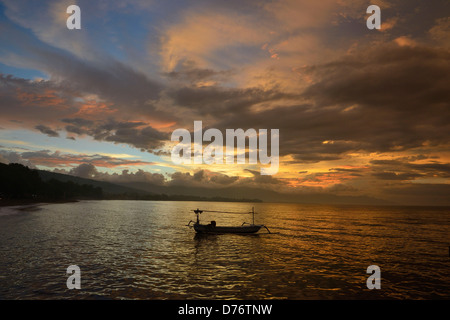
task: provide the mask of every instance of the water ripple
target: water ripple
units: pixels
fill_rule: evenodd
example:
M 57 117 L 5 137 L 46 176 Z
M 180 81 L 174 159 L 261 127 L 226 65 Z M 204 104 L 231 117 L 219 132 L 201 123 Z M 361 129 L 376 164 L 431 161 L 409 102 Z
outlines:
M 352 207 L 341 207 L 283 204 L 269 204 L 121 201 L 88 201 L 77 203 L 46 205 L 37 211 L 25 212 L 0 215 L 0 299 L 343 299 L 449 299 L 448 253 L 450 213 L 444 209 Z M 248 211 L 248 206 L 257 206 L 257 223 L 267 224 L 273 234 L 246 235 L 197 235 L 184 225 L 192 218 L 191 209 L 196 207 L 227 211 Z M 374 292 L 366 288 L 366 268 L 373 264 L 379 265 L 382 271 L 382 289 Z M 66 268 L 71 264 L 79 265 L 82 273 L 82 290 L 68 290 Z M 211 216 L 204 214 L 202 218 L 224 224 L 240 224 L 250 217 L 234 215 Z

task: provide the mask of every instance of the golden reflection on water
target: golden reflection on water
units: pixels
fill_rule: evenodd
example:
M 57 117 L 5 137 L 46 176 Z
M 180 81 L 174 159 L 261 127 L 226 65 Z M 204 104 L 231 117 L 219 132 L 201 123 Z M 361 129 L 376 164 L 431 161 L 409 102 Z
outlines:
M 449 211 L 444 209 L 298 205 L 292 204 L 124 201 L 87 201 L 78 203 L 46 205 L 38 211 L 0 217 L 1 271 L 0 298 L 158 299 L 367 299 L 390 298 L 449 298 L 448 254 L 449 236 Z M 198 208 L 215 211 L 248 212 L 254 205 L 256 212 L 255 223 L 267 225 L 272 233 L 268 235 L 264 229 L 255 235 L 199 235 L 185 225 L 196 217 L 191 210 Z M 251 215 L 239 215 L 202 213 L 201 218 L 205 223 L 215 219 L 218 225 L 240 225 L 243 221 L 251 222 Z M 72 264 L 80 266 L 82 273 L 82 290 L 75 292 L 67 290 L 65 269 Z M 366 288 L 367 267 L 373 264 L 380 266 L 382 273 L 382 289 L 374 291 Z

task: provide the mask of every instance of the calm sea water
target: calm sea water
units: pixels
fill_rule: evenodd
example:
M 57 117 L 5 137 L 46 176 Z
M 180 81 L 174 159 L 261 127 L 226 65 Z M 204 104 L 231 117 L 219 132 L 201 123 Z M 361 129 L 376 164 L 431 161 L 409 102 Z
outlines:
M 8 208 L 0 208 L 0 299 L 450 299 L 450 235 L 450 208 L 331 206 L 257 203 L 118 201 L 84 201 L 76 203 L 41 205 L 38 210 L 19 211 Z M 267 224 L 272 234 L 263 230 L 257 235 L 195 235 L 194 230 L 185 226 L 195 216 L 191 210 L 196 209 L 248 212 L 253 205 L 258 213 L 255 217 L 256 223 Z M 201 217 L 205 222 L 216 220 L 218 225 L 240 224 L 244 221 L 251 222 L 251 215 L 240 215 L 203 213 Z M 81 268 L 81 290 L 69 290 L 66 285 L 67 277 L 66 270 L 72 264 Z M 366 268 L 375 264 L 381 268 L 381 289 L 368 290 Z

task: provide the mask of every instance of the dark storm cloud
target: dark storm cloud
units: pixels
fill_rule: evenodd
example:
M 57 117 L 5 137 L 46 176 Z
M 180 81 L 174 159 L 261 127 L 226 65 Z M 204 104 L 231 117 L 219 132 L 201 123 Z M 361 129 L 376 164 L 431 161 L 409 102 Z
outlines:
M 234 72 L 230 70 L 221 70 L 217 71 L 210 68 L 201 68 L 197 66 L 195 62 L 191 61 L 186 61 L 175 70 L 170 72 L 163 73 L 163 75 L 172 80 L 180 81 L 186 83 L 197 84 L 198 82 L 207 80 L 214 81 L 218 80 L 223 81 L 227 80 Z
M 356 177 L 364 176 L 363 175 L 365 170 L 361 169 L 357 169 L 341 168 L 330 168 L 329 171 L 333 172 L 342 173 L 346 173 L 351 176 Z
M 421 146 L 425 143 L 432 145 L 446 144 L 450 135 L 450 90 L 450 53 L 442 49 L 421 47 L 403 47 L 393 43 L 371 48 L 365 48 L 329 63 L 305 68 L 303 71 L 313 77 L 314 81 L 300 96 L 308 102 L 287 107 L 277 108 L 256 112 L 250 110 L 245 103 L 238 114 L 225 114 L 218 126 L 223 128 L 232 127 L 255 128 L 280 128 L 280 154 L 291 154 L 300 161 L 316 161 L 337 159 L 346 152 L 359 150 L 373 152 L 401 151 Z
M 149 183 L 160 186 L 164 185 L 165 181 L 165 177 L 161 174 L 157 173 L 152 173 L 144 171 L 140 169 L 133 173 L 126 169 L 121 172 L 120 174 L 116 173 L 100 172 L 94 164 L 87 162 L 88 163 L 83 163 L 69 170 L 59 169 L 55 169 L 54 172 L 72 175 L 80 177 L 87 178 L 116 183 L 120 183 L 139 182 Z
M 72 169 L 71 169 L 70 173 L 73 175 L 84 178 L 95 178 L 98 172 L 95 166 L 90 163 L 83 163 L 76 167 Z
M 72 133 L 74 133 L 78 135 L 89 134 L 89 130 L 84 129 L 73 125 L 67 125 L 65 128 L 66 131 Z
M 0 104 L 4 118 L 11 118 L 17 123 L 16 117 L 23 120 L 19 123 L 23 126 L 29 125 L 50 137 L 58 137 L 59 135 L 50 125 L 55 126 L 61 122 L 65 124 L 65 131 L 79 135 L 90 135 L 95 139 L 127 144 L 150 151 L 161 146 L 170 136 L 153 128 L 148 123 L 141 121 L 118 121 L 111 117 L 107 119 L 92 120 L 79 117 L 69 118 L 70 114 L 76 114 L 79 110 L 80 104 L 77 100 L 78 94 L 69 86 L 49 80 L 34 81 L 3 75 L 0 78 Z M 36 121 L 47 124 L 34 125 Z
M 228 185 L 233 183 L 239 180 L 239 177 L 237 176 L 231 176 L 224 174 L 216 174 L 218 175 L 213 175 L 209 177 L 209 180 L 213 183 L 219 184 L 222 185 Z
M 375 160 L 371 161 L 372 166 L 373 176 L 379 179 L 386 180 L 413 180 L 420 177 L 427 177 L 450 178 L 450 163 L 441 163 L 434 161 L 426 163 L 413 163 L 400 159 L 395 159 L 393 160 Z
M 155 119 L 163 121 L 172 120 L 174 116 L 160 109 L 155 108 L 151 101 L 157 100 L 163 88 L 163 85 L 129 66 L 108 56 L 104 56 L 99 60 L 93 60 L 81 59 L 70 52 L 59 49 L 42 42 L 38 38 L 7 22 L 0 23 L 1 32 L 0 39 L 9 45 L 11 50 L 19 53 L 27 62 L 27 66 L 43 71 L 51 76 L 51 81 L 42 82 L 46 85 L 56 86 L 60 90 L 70 93 L 75 97 L 79 97 L 83 95 L 95 94 L 101 99 L 112 104 L 112 108 L 124 112 L 131 112 L 141 115 L 150 115 Z M 3 39 L 6 34 L 10 35 Z
M 215 78 L 215 77 L 228 74 L 224 71 L 215 71 L 211 69 L 204 69 L 194 68 L 192 69 L 185 70 L 179 71 L 174 71 L 166 73 L 164 75 L 172 79 L 188 80 L 190 82 L 196 82 L 202 80 Z
M 81 135 L 88 135 L 94 137 L 94 139 L 108 141 L 116 143 L 121 143 L 128 144 L 143 150 L 151 151 L 160 147 L 170 138 L 169 134 L 164 132 L 159 131 L 148 125 L 144 122 L 136 121 L 118 121 L 112 118 L 105 120 L 94 121 L 80 118 L 75 118 L 71 119 L 63 119 L 62 122 L 71 123 L 64 128 L 69 132 Z
M 131 108 L 142 111 L 146 108 L 151 108 L 151 106 L 145 104 L 148 100 L 152 100 L 157 98 L 161 88 L 159 84 L 149 79 L 143 74 L 136 71 L 118 61 L 111 60 L 107 60 L 100 64 L 81 61 L 73 57 L 55 54 L 50 52 L 42 53 L 42 58 L 45 62 L 49 59 L 57 62 L 58 68 L 53 68 L 53 64 L 48 66 L 50 73 L 65 76 L 64 84 L 69 87 L 72 87 L 82 92 L 93 93 L 108 101 L 114 101 L 115 105 L 119 106 L 125 104 L 128 109 Z
M 171 180 L 167 181 L 167 185 L 172 186 L 199 187 L 210 187 L 214 188 L 231 187 L 250 187 L 248 188 L 260 187 L 270 189 L 276 186 L 287 185 L 284 181 L 271 176 L 264 176 L 260 175 L 259 171 L 249 170 L 245 170 L 252 173 L 253 177 L 247 177 L 231 176 L 221 173 L 208 170 L 198 170 L 192 174 L 189 172 L 175 172 L 170 175 Z
M 341 168 L 330 168 L 329 171 L 340 172 L 346 172 L 353 173 L 357 173 L 362 171 L 361 169 L 357 169 Z
M 298 95 L 291 94 L 276 90 L 265 90 L 258 88 L 230 88 L 215 86 L 210 86 L 206 87 L 184 87 L 167 90 L 168 96 L 172 99 L 173 103 L 181 108 L 188 108 L 194 115 L 203 116 L 212 116 L 217 119 L 228 118 L 241 114 L 246 114 L 250 108 L 262 103 L 277 102 L 281 102 L 286 99 L 298 98 Z
M 2 113 L 2 118 L 12 123 L 21 124 L 33 124 L 33 129 L 36 122 L 44 123 L 48 124 L 57 121 L 57 119 L 66 115 L 78 111 L 74 104 L 74 97 L 73 93 L 70 89 L 61 87 L 60 85 L 52 81 L 44 80 L 35 81 L 14 77 L 10 75 L 0 74 L 0 106 Z
M 192 174 L 188 172 L 185 173 L 181 172 L 175 172 L 170 175 L 171 180 L 167 181 L 167 185 L 172 186 L 181 186 L 190 187 L 194 186 L 199 187 L 219 187 L 228 186 L 233 184 L 240 179 L 238 177 L 234 176 L 229 176 L 225 174 L 214 172 L 207 170 L 198 170 Z
M 34 127 L 36 128 L 35 129 L 39 130 L 40 132 L 45 134 L 50 137 L 59 137 L 59 136 L 58 132 L 55 131 L 48 127 L 44 125 L 38 125 Z
M 23 158 L 20 153 L 11 151 L 1 150 L 0 148 L 0 162 L 8 164 L 9 163 L 19 163 L 33 169 L 37 167 L 33 164 L 33 163 L 28 160 Z
M 105 120 L 94 120 L 77 117 L 73 118 L 67 117 L 78 112 L 76 97 L 73 90 L 55 82 L 46 80 L 34 81 L 17 78 L 7 75 L 0 75 L 0 104 L 4 118 L 11 118 L 10 123 L 18 123 L 24 126 L 28 123 L 32 124 L 34 128 L 51 137 L 59 137 L 58 133 L 48 125 L 41 124 L 34 125 L 36 121 L 43 122 L 50 124 L 66 123 L 65 131 L 79 135 L 89 135 L 98 140 L 104 140 L 119 143 L 126 143 L 141 149 L 150 151 L 159 147 L 170 138 L 168 134 L 154 129 L 144 121 L 119 121 L 111 117 Z M 18 120 L 13 118 L 23 119 Z
M 155 129 L 150 126 L 147 126 L 141 129 L 129 128 L 120 128 L 116 130 L 113 134 L 108 135 L 105 139 L 107 141 L 111 141 L 117 143 L 127 143 L 132 145 L 143 150 L 151 150 L 156 149 L 162 146 L 164 142 L 169 138 L 169 134 L 161 132 Z
M 115 167 L 122 166 L 150 165 L 154 163 L 140 160 L 125 159 L 98 154 L 78 154 L 64 153 L 57 151 L 52 152 L 51 150 L 27 151 L 21 152 L 0 150 L 0 154 L 10 163 L 16 162 L 21 163 L 26 163 L 33 167 L 38 166 L 61 167 L 79 165 L 88 163 L 93 166 L 112 168 Z
M 377 178 L 383 180 L 413 180 L 415 179 L 423 176 L 422 174 L 414 173 L 406 173 L 386 172 L 376 172 L 372 174 L 372 175 Z
M 310 162 L 335 160 L 352 151 L 383 152 L 397 150 L 406 150 L 427 143 L 435 144 L 446 143 L 450 132 L 450 112 L 448 107 L 450 80 L 450 53 L 442 49 L 404 46 L 391 43 L 362 49 L 327 63 L 301 68 L 302 72 L 311 76 L 314 82 L 302 92 L 294 94 L 285 92 L 278 88 L 267 90 L 259 88 L 194 87 L 166 88 L 142 74 L 119 62 L 108 59 L 99 64 L 83 61 L 67 53 L 41 45 L 31 45 L 28 53 L 33 61 L 52 74 L 65 80 L 57 82 L 46 81 L 39 83 L 3 77 L 3 88 L 8 89 L 12 83 L 18 88 L 26 88 L 29 92 L 33 90 L 58 89 L 58 95 L 45 96 L 53 103 L 61 102 L 74 108 L 74 95 L 81 92 L 95 94 L 107 101 L 112 101 L 111 109 L 118 109 L 116 117 L 128 113 L 149 115 L 161 120 L 180 122 L 176 110 L 184 110 L 190 114 L 182 119 L 186 122 L 209 116 L 212 120 L 210 125 L 223 130 L 229 128 L 280 128 L 280 155 L 292 154 L 297 161 Z M 130 144 L 147 150 L 159 146 L 164 139 L 168 140 L 169 136 L 156 131 L 150 127 L 138 128 L 129 122 L 129 128 L 118 127 L 117 122 L 110 128 L 96 120 L 94 125 L 86 120 L 70 120 L 68 112 L 59 111 L 61 120 L 67 124 L 65 129 L 70 133 L 92 135 L 95 139 Z M 198 80 L 215 76 L 220 72 L 209 69 L 196 69 L 192 67 L 170 74 L 170 78 L 185 77 Z M 154 106 L 163 93 L 174 105 L 170 112 Z M 13 106 L 18 98 L 5 94 L 3 104 Z M 43 98 L 35 99 L 40 103 Z
M 68 119 L 63 119 L 60 121 L 67 123 L 72 124 L 76 126 L 89 126 L 93 124 L 94 122 L 91 120 L 80 118 L 66 118 Z
M 280 154 L 285 155 L 289 154 L 293 155 L 295 159 L 304 162 L 313 162 L 339 159 L 344 152 L 362 149 L 368 147 L 368 143 L 360 138 L 355 128 L 351 126 L 352 119 L 337 110 L 325 110 L 321 108 L 316 108 L 310 105 L 296 105 L 294 106 L 276 108 L 255 113 L 247 111 L 231 117 L 226 118 L 218 123 L 220 128 L 241 128 L 245 129 L 250 128 L 260 129 L 261 128 L 280 129 Z
M 263 184 L 279 185 L 283 185 L 286 183 L 285 182 L 281 180 L 270 175 L 261 175 L 260 171 L 246 169 L 243 171 L 250 172 L 253 176 L 254 177 L 245 179 L 246 181 L 250 180 L 254 183 Z
M 164 141 L 169 140 L 169 135 L 152 128 L 148 123 L 141 121 L 116 121 L 112 116 L 108 119 L 94 120 L 79 117 L 69 118 L 73 114 L 77 114 L 81 104 L 78 100 L 79 92 L 73 89 L 75 85 L 67 82 L 60 83 L 49 80 L 33 81 L 5 75 L 0 75 L 0 103 L 4 118 L 21 119 L 22 125 L 33 124 L 33 128 L 51 137 L 59 137 L 58 133 L 50 127 L 50 124 L 66 123 L 65 131 L 79 135 L 89 135 L 98 140 L 103 140 L 118 143 L 126 143 L 141 149 L 150 150 L 160 147 Z M 112 84 L 111 91 L 119 91 L 114 88 Z M 46 124 L 35 124 L 35 122 L 45 122 Z M 124 87 L 123 92 L 128 90 Z M 89 72 L 85 76 L 89 77 Z M 140 99 L 145 99 L 142 95 Z
M 447 50 L 435 48 L 416 46 L 399 46 L 394 43 L 372 47 L 344 57 L 336 61 L 317 66 L 304 67 L 305 72 L 320 76 L 319 81 L 311 86 L 303 93 L 305 97 L 314 99 L 315 103 L 320 106 L 339 105 L 345 105 L 350 106 L 356 104 L 380 110 L 401 111 L 407 110 L 412 113 L 428 114 L 432 111 L 443 111 L 449 96 L 448 88 L 450 80 L 449 70 L 450 54 Z

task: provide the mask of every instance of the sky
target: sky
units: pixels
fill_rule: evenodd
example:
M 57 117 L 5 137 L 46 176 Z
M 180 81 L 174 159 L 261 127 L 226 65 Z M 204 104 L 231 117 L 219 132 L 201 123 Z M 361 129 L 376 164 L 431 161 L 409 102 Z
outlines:
M 450 2 L 443 0 L 422 1 L 412 0 L 338 0 L 160 1 L 102 0 L 38 1 L 2 0 L 0 7 L 0 163 L 21 163 L 30 167 L 113 182 L 146 182 L 163 186 L 200 186 L 208 188 L 258 188 L 294 195 L 322 194 L 337 197 L 359 196 L 380 199 L 382 203 L 409 205 L 450 205 Z M 171 151 L 176 143 L 170 138 L 178 127 L 193 131 L 194 121 L 202 121 L 204 129 L 279 129 L 279 169 L 275 175 L 261 175 L 261 164 L 175 164 L 171 158 Z M 367 7 L 373 3 L 381 8 L 381 28 L 371 30 L 366 27 Z M 65 23 L 70 16 L 65 9 L 73 3 L 81 8 L 81 29 L 69 30 Z

